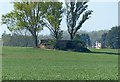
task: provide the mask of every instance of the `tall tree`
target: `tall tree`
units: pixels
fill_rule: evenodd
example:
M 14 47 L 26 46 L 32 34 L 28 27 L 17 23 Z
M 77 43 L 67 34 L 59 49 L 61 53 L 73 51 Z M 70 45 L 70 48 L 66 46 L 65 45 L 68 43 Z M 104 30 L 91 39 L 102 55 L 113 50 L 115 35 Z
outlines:
M 46 4 L 45 11 L 46 9 L 45 13 L 46 11 L 45 17 L 46 25 L 47 27 L 50 31 L 53 37 L 57 40 L 58 40 L 62 38 L 62 32 L 63 32 L 60 28 L 60 24 L 62 20 L 62 14 L 63 12 L 62 3 L 57 1 L 57 0 L 55 1 L 57 2 L 46 2 L 45 6 Z
M 87 10 L 88 6 L 87 4 L 88 0 L 81 0 L 81 2 L 78 2 L 78 0 L 71 0 L 68 2 L 67 0 L 66 5 L 66 9 L 65 7 L 66 11 L 65 9 L 66 13 L 65 12 L 66 16 L 66 20 L 67 24 L 68 32 L 70 36 L 70 39 L 73 40 L 76 35 L 76 34 L 81 27 L 82 27 L 83 23 L 85 23 L 86 20 L 90 18 L 90 14 L 91 15 L 93 11 L 91 10 Z
M 120 36 L 120 26 L 114 26 L 116 27 L 112 27 L 111 30 L 110 29 L 107 35 L 107 45 L 112 48 L 118 48 L 116 49 L 120 48 L 120 42 L 119 44 Z
M 44 24 L 43 20 L 43 16 L 44 12 L 42 12 L 42 11 L 44 7 L 41 7 L 45 5 L 44 4 L 43 2 L 15 2 L 13 3 L 14 5 L 14 10 L 7 14 L 2 16 L 2 23 L 7 25 L 8 28 L 11 32 L 15 30 L 23 29 L 27 29 L 32 35 L 34 39 L 35 44 L 36 48 L 38 45 L 38 41 L 37 37 L 38 39 L 38 34 L 43 28 Z

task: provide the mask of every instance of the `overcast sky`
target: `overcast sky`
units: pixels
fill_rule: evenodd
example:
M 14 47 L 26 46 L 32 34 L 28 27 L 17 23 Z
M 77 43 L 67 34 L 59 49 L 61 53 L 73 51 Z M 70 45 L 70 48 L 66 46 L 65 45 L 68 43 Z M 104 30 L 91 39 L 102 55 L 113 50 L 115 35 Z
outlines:
M 82 27 L 81 30 L 89 31 L 102 30 L 108 30 L 114 26 L 118 25 L 118 4 L 117 0 L 114 0 L 114 3 L 113 0 L 105 0 L 107 1 L 99 0 L 92 0 L 88 3 L 89 7 L 87 7 L 91 10 L 93 10 L 93 13 L 90 19 L 85 22 Z M 13 7 L 11 3 L 9 2 L 10 0 L 7 1 L 3 0 L 3 1 L 1 0 L 0 3 L 0 20 L 1 22 L 1 17 L 2 15 L 7 13 L 11 11 L 12 9 L 13 11 Z M 0 25 L 0 38 L 2 34 L 5 30 L 8 34 L 9 32 L 9 31 L 6 26 L 7 25 Z M 66 30 L 67 29 L 65 21 L 65 20 L 64 18 L 61 24 L 61 28 L 64 30 Z M 43 32 L 42 30 L 42 34 L 49 34 L 49 30 L 45 29 Z

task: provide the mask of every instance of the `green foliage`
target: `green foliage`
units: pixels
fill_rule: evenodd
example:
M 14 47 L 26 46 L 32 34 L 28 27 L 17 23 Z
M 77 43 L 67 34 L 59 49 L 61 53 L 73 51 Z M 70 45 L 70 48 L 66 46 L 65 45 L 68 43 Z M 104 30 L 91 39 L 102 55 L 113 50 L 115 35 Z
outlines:
M 78 40 L 73 40 L 75 41 L 70 41 L 67 45 L 67 49 L 69 49 L 73 51 L 82 52 L 92 52 L 90 50 L 86 48 L 86 45 L 82 42 Z
M 2 58 L 2 80 L 118 80 L 118 57 L 117 55 L 96 53 L 85 53 L 71 52 L 52 50 L 44 50 L 31 48 L 15 47 L 3 47 Z M 112 52 L 117 53 L 118 50 L 116 49 L 99 49 L 101 50 L 92 49 L 92 51 L 107 52 Z
M 104 46 L 111 48 L 115 48 L 116 49 L 120 48 L 119 39 L 120 41 L 120 35 L 119 37 L 120 33 L 120 26 L 114 26 L 116 27 L 112 27 L 111 30 L 108 31 L 110 32 L 103 34 L 101 39 Z
M 34 39 L 35 45 L 36 47 L 38 44 L 38 39 L 37 41 L 38 34 L 43 28 L 44 24 L 43 20 L 43 16 L 44 12 L 42 12 L 43 8 L 42 10 L 43 6 L 43 2 L 15 2 L 13 3 L 14 5 L 14 10 L 9 13 L 6 13 L 8 14 L 2 16 L 2 23 L 7 25 L 8 29 L 11 31 L 22 29 L 27 29 L 32 35 Z
M 11 12 L 5 15 L 2 15 L 2 24 L 6 24 L 8 29 L 11 31 L 15 30 L 16 29 L 17 29 L 16 25 L 16 21 L 17 19 L 15 17 L 15 13 L 13 12 Z
M 26 1 L 28 2 L 21 1 L 23 2 L 16 2 L 12 3 L 14 4 L 14 10 L 11 12 L 7 14 L 2 16 L 2 23 L 7 25 L 8 29 L 11 31 L 23 29 L 27 29 L 32 35 L 34 39 L 35 44 L 36 48 L 38 44 L 38 33 L 42 30 L 43 30 L 44 25 L 45 26 L 47 26 L 54 38 L 57 40 L 62 38 L 62 32 L 63 32 L 60 28 L 60 22 L 61 24 L 63 10 L 62 9 L 62 3 L 60 2 L 32 2 Z
M 86 48 L 84 43 L 78 40 L 72 40 L 74 41 L 68 40 L 59 40 L 58 42 L 57 40 L 56 47 L 57 49 L 62 50 L 67 50 L 81 52 L 89 52 L 91 51 Z
M 3 46 L 17 46 L 26 47 L 30 47 L 35 46 L 34 41 L 32 37 L 33 36 L 26 36 L 15 34 L 9 35 L 11 34 L 3 34 L 2 37 L 3 42 Z
M 46 2 L 45 7 L 45 13 L 46 11 L 45 17 L 46 21 L 45 19 L 46 23 L 47 28 L 50 30 L 50 31 L 53 37 L 57 40 L 61 39 L 62 37 L 62 32 L 63 32 L 60 28 L 60 24 L 62 20 L 62 12 L 63 14 L 62 3 L 60 2 Z
M 50 44 L 50 46 L 53 46 L 54 49 L 56 45 L 56 41 L 54 40 L 49 40 L 48 44 Z
M 120 48 L 119 39 L 120 41 L 120 26 L 116 26 L 112 28 L 111 29 L 108 34 L 107 39 L 108 37 L 108 46 L 109 44 L 111 48 Z
M 2 16 L 2 24 L 6 24 L 9 30 L 12 32 L 17 30 L 26 29 L 32 34 L 36 48 L 38 45 L 38 33 L 42 30 L 44 26 L 48 27 L 52 35 L 56 40 L 56 41 L 62 39 L 63 32 L 60 28 L 60 24 L 62 20 L 62 15 L 63 11 L 62 4 L 64 4 L 58 1 L 59 2 L 32 2 L 27 0 L 25 3 L 24 0 L 20 2 L 14 2 L 14 10 L 7 14 Z M 92 11 L 91 10 L 87 10 L 88 5 L 86 0 L 81 1 L 83 2 L 74 2 L 66 3 L 66 11 L 68 31 L 71 37 L 71 39 L 73 39 L 77 32 L 81 27 L 84 22 L 89 18 L 92 13 Z M 83 17 L 80 19 L 81 15 Z
M 74 40 L 78 40 L 82 42 L 83 42 L 83 45 L 84 43 L 87 47 L 90 46 L 91 46 L 91 42 L 90 38 L 88 34 L 79 34 L 81 35 L 77 34 L 75 38 L 74 39 Z
M 86 20 L 90 18 L 90 14 L 91 15 L 93 11 L 91 10 L 87 10 L 88 6 L 87 4 L 88 0 L 81 0 L 80 2 L 77 0 L 72 0 L 74 1 L 66 2 L 66 6 L 65 11 L 67 12 L 65 12 L 67 24 L 68 30 L 69 36 L 70 34 L 70 39 L 73 40 L 75 38 L 76 34 L 81 27 L 82 27 L 83 23 L 85 23 Z
M 101 37 L 102 48 L 107 48 L 107 34 L 109 33 L 104 33 Z

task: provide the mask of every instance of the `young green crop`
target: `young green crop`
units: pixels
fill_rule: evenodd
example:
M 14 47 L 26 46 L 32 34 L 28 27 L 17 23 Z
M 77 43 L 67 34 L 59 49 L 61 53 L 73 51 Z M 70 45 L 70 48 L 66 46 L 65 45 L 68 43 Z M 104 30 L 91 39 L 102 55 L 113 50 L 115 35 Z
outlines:
M 116 52 L 117 54 L 116 50 L 109 49 L 103 50 L 97 50 L 93 49 L 91 50 L 98 53 L 87 53 L 73 52 L 72 52 L 53 50 L 45 50 L 32 48 L 14 47 L 3 47 L 3 51 L 2 56 L 3 60 L 2 61 L 2 76 L 3 80 L 117 80 L 118 78 L 118 55 L 115 55 Z M 110 52 L 109 51 L 114 54 L 103 53 L 106 52 Z M 98 52 L 103 52 L 101 53 Z

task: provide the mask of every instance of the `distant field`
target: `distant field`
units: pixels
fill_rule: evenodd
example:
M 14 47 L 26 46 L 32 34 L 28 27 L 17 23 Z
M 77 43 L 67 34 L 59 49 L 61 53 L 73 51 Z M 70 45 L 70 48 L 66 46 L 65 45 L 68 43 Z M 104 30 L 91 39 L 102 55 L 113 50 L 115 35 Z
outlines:
M 2 74 L 3 80 L 118 80 L 118 55 L 116 55 L 117 51 L 118 50 L 112 49 L 102 49 L 98 50 L 94 49 L 90 49 L 95 53 L 86 53 L 72 52 L 53 50 L 46 50 L 30 48 L 14 47 L 3 47 L 3 51 L 2 56 L 3 60 L 2 61 Z

